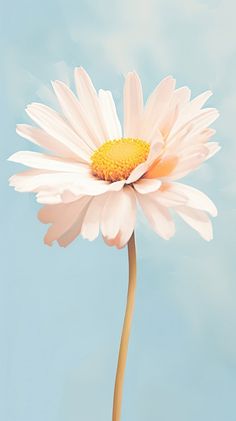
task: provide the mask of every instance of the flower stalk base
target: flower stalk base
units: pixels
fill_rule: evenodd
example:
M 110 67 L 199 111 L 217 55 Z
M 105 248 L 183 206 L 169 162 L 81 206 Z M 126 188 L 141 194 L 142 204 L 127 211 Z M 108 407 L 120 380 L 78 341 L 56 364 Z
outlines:
M 124 378 L 127 356 L 129 340 L 134 308 L 135 299 L 136 281 L 136 256 L 135 237 L 133 233 L 128 243 L 128 250 L 129 272 L 129 281 L 127 297 L 127 301 L 124 321 L 120 344 L 116 376 L 114 392 L 113 405 L 112 421 L 120 421 L 121 417 L 122 394 L 123 390 Z

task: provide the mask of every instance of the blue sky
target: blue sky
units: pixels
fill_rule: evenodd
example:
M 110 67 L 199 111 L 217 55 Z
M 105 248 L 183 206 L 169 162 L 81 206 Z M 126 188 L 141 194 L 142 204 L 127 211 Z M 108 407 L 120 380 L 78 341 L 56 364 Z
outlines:
M 236 52 L 235 5 L 233 0 L 212 0 L 206 1 L 182 0 L 98 1 L 57 0 L 36 2 L 23 0 L 2 5 L 1 46 L 3 60 L 0 68 L 2 85 L 1 104 L 1 242 L 0 327 L 1 335 L 0 362 L 2 375 L 0 381 L 0 418 L 5 421 L 110 421 L 115 368 L 127 286 L 127 261 L 126 250 L 119 251 L 108 248 L 100 239 L 92 243 L 79 239 L 66 249 L 45 247 L 42 240 L 46 229 L 36 218 L 38 207 L 32 195 L 14 193 L 8 186 L 7 179 L 18 167 L 5 161 L 11 153 L 33 147 L 15 134 L 15 123 L 28 122 L 24 109 L 26 104 L 36 100 L 55 106 L 49 80 L 62 79 L 73 85 L 72 77 L 73 67 L 81 65 L 91 74 L 96 86 L 112 90 L 121 116 L 123 75 L 134 68 L 141 76 L 146 96 L 162 77 L 171 74 L 176 77 L 178 87 L 187 84 L 195 95 L 208 88 L 215 93 L 208 103 L 219 109 L 221 116 L 214 126 L 222 148 L 219 154 L 185 180 L 210 195 L 217 205 L 220 214 L 214 221 L 214 241 L 206 243 L 186 225 L 176 219 L 177 234 L 169 243 L 157 237 L 149 228 L 141 215 L 137 224 L 138 274 L 137 301 L 127 366 L 122 420 L 149 421 L 235 421 L 236 355 L 236 295 L 235 272 L 236 179 L 235 172 Z

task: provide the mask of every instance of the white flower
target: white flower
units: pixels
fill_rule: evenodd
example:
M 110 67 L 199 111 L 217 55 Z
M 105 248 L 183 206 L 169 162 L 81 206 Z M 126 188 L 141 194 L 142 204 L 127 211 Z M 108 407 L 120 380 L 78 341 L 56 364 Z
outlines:
M 216 133 L 209 127 L 218 116 L 218 112 L 212 108 L 201 109 L 211 94 L 209 90 L 190 101 L 190 91 L 186 86 L 175 90 L 175 80 L 170 76 L 161 81 L 144 105 L 140 79 L 136 73 L 132 72 L 127 75 L 124 88 L 124 127 L 123 134 L 112 95 L 109 91 L 101 90 L 97 93 L 87 73 L 81 68 L 75 68 L 75 79 L 78 95 L 78 99 L 65 84 L 57 80 L 52 84 L 62 110 L 63 116 L 43 104 L 33 103 L 27 107 L 26 112 L 39 128 L 23 124 L 17 126 L 17 133 L 39 146 L 51 152 L 48 154 L 33 152 L 17 152 L 8 159 L 33 168 L 10 178 L 10 185 L 20 192 L 35 192 L 39 203 L 46 204 L 39 212 L 39 218 L 43 223 L 52 223 L 45 237 L 45 243 L 50 245 L 56 239 L 61 246 L 68 246 L 79 234 L 92 241 L 98 236 L 100 230 L 107 244 L 120 248 L 126 245 L 135 227 L 136 207 L 138 201 L 153 230 L 164 239 L 168 239 L 174 235 L 175 227 L 170 211 L 172 209 L 206 240 L 212 239 L 212 225 L 207 213 L 216 216 L 217 211 L 211 200 L 203 193 L 191 187 L 176 181 L 196 169 L 219 150 L 219 145 L 209 139 Z

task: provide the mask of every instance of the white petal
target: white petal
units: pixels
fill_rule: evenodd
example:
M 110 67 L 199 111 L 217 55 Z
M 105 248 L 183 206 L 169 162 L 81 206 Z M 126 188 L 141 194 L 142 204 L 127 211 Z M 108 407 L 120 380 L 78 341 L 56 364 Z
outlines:
M 86 181 L 86 177 L 81 184 L 76 186 L 69 186 L 62 191 L 61 196 L 61 201 L 65 203 L 69 203 L 79 199 L 79 197 L 86 195 L 97 196 L 107 192 L 120 191 L 123 187 L 126 181 L 122 180 L 111 183 L 102 181 L 102 180 L 90 179 Z
M 215 134 L 215 130 L 210 128 L 205 128 L 207 129 L 204 129 L 199 133 L 192 135 L 186 135 L 181 138 L 183 139 L 177 139 L 177 142 L 172 146 L 168 146 L 167 149 L 170 150 L 170 148 L 173 154 L 174 148 L 177 154 L 185 153 L 184 152 L 185 150 L 190 147 L 194 147 L 201 144 L 205 144 L 207 148 L 206 143 L 208 142 L 209 138 Z
M 180 183 L 171 183 L 170 188 L 172 191 L 182 195 L 186 197 L 187 199 L 186 206 L 204 211 L 206 211 L 212 215 L 214 218 L 217 214 L 217 210 L 214 204 L 210 199 L 208 196 L 207 196 L 202 192 L 197 189 L 187 185 Z
M 133 186 L 137 192 L 141 194 L 145 194 L 153 192 L 158 190 L 160 187 L 162 183 L 159 179 L 149 179 L 141 178 L 133 184 Z
M 85 147 L 84 143 L 69 126 L 58 113 L 43 104 L 33 103 L 27 107 L 26 111 L 30 118 L 34 121 L 50 135 L 58 139 L 59 141 L 73 152 L 75 156 L 79 157 L 85 161 L 89 162 L 90 158 L 90 154 L 89 150 Z
M 212 94 L 212 92 L 211 91 L 207 91 L 192 100 L 191 102 L 187 102 L 183 108 L 182 107 L 181 112 L 178 119 L 175 124 L 171 133 L 171 135 L 178 130 L 185 124 L 190 120 L 194 118 L 199 112 L 201 108 L 208 99 Z
M 145 195 L 143 195 L 136 193 L 139 202 L 147 219 L 150 225 L 157 234 L 161 237 L 167 240 L 173 236 L 175 232 L 175 226 L 171 216 L 167 209 L 159 204 L 153 193 Z
M 205 158 L 206 154 L 207 156 L 208 149 L 205 143 L 202 142 L 198 143 L 193 143 L 193 144 L 190 142 L 185 144 L 185 147 L 181 147 L 178 151 L 179 162 L 180 164 L 183 160 L 186 161 L 187 161 L 188 158 L 192 158 L 193 155 L 198 154 L 203 154 L 201 155 Z
M 69 160 L 64 159 L 48 155 L 36 152 L 26 151 L 18 151 L 11 156 L 7 159 L 12 162 L 20 163 L 29 167 L 34 168 L 47 170 L 51 171 L 68 172 L 76 172 L 84 174 L 90 174 L 90 168 L 87 164 L 83 164 L 79 162 L 77 164 L 75 161 Z
M 93 128 L 96 133 L 99 140 L 100 144 L 109 138 L 104 121 L 97 93 L 94 87 L 90 78 L 83 68 L 81 67 L 75 69 L 75 81 L 78 95 L 81 103 L 88 116 L 89 120 L 93 124 Z
M 192 113 L 197 111 L 200 110 L 207 100 L 212 96 L 212 92 L 209 90 L 208 90 L 199 95 L 192 100 L 190 104 L 191 110 Z
M 136 72 L 129 72 L 127 76 L 125 81 L 124 92 L 124 137 L 139 138 L 140 136 L 140 129 L 143 111 L 143 100 L 142 87 L 141 82 Z
M 187 104 L 189 104 L 191 93 L 190 89 L 186 87 L 182 87 L 174 91 L 168 106 L 164 115 L 163 115 L 159 124 L 159 128 L 165 138 L 171 133 L 173 128 L 176 124 L 179 119 L 179 115 L 183 107 L 186 107 Z
M 91 150 L 94 150 L 100 143 L 95 132 L 94 131 L 90 122 L 89 121 L 87 116 L 76 96 L 73 93 L 67 86 L 67 85 L 60 81 L 55 81 L 51 83 L 53 87 L 64 114 L 71 125 L 80 137 L 82 139 L 87 143 Z
M 156 192 L 155 191 L 155 196 L 153 195 L 156 201 L 161 205 L 165 207 L 173 207 L 182 205 L 187 203 L 187 198 L 180 192 L 176 192 L 172 187 L 173 183 L 163 183 L 162 188 Z
M 192 118 L 185 121 L 182 125 L 177 127 L 176 124 L 167 139 L 167 143 L 170 148 L 170 145 L 174 143 L 178 137 L 183 136 L 183 134 L 188 135 L 189 137 L 200 132 L 215 121 L 218 118 L 219 114 L 217 110 L 215 109 L 202 109 L 197 115 Z
M 101 180 L 97 180 L 94 178 L 90 178 L 84 177 L 84 180 L 80 175 L 81 179 L 79 182 L 79 180 L 75 183 L 70 185 L 70 184 L 67 185 L 67 189 L 63 189 L 63 191 L 68 190 L 72 192 L 73 194 L 78 196 L 81 195 L 87 195 L 96 196 L 105 193 L 109 191 L 120 191 L 123 187 L 125 183 L 125 180 L 118 181 L 112 183 Z
M 191 135 L 193 135 L 200 132 L 204 129 L 209 126 L 219 117 L 219 113 L 217 109 L 211 108 L 207 109 L 202 110 L 196 118 L 195 120 L 194 118 L 194 123 L 193 127 L 191 131 Z
M 98 237 L 99 233 L 99 229 L 102 211 L 105 205 L 106 199 L 109 193 L 107 193 L 93 198 L 90 203 L 84 216 L 82 225 L 81 230 L 81 234 L 84 238 L 90 240 L 88 241 L 92 241 L 94 240 Z
M 163 143 L 164 139 L 159 127 L 157 125 L 153 127 L 153 129 L 148 130 L 148 133 L 145 139 L 147 141 L 152 145 L 153 144 L 157 142 Z
M 202 211 L 183 206 L 175 209 L 177 213 L 183 220 L 200 234 L 202 238 L 208 241 L 212 240 L 213 237 L 212 224 L 207 214 Z
M 170 104 L 171 107 L 175 108 L 177 105 L 179 109 L 180 109 L 189 102 L 191 94 L 191 92 L 189 88 L 185 86 L 180 88 L 179 88 L 174 91 Z
M 176 126 L 177 125 L 179 125 L 179 121 L 181 118 L 181 111 L 184 107 L 185 110 L 187 106 L 188 106 L 191 94 L 191 92 L 189 88 L 185 87 L 181 87 L 181 88 L 175 90 L 169 103 L 169 107 L 167 107 L 165 114 L 159 124 L 159 127 L 164 137 L 167 138 L 169 134 L 171 134 Z
M 64 190 L 62 194 L 60 195 L 61 201 L 61 202 L 66 203 L 70 203 L 75 201 L 79 199 L 84 196 L 83 194 L 79 195 L 75 195 L 75 194 L 68 190 Z
M 118 193 L 110 193 L 106 201 L 106 202 L 102 215 L 101 225 L 101 229 L 103 236 L 111 238 L 115 238 L 119 231 L 119 219 L 112 216 L 116 213 L 118 209 L 122 207 L 122 205 L 123 191 L 122 191 Z
M 47 149 L 57 154 L 57 155 L 61 155 L 67 158 L 71 158 L 75 156 L 73 152 L 57 139 L 51 136 L 43 130 L 39 128 L 24 124 L 18 124 L 16 127 L 16 131 L 20 136 L 45 149 Z
M 86 184 L 88 181 L 88 175 L 82 178 L 80 173 L 68 173 L 62 172 L 58 173 L 52 172 L 46 172 L 43 170 L 38 173 L 30 171 L 25 172 L 14 175 L 10 178 L 10 186 L 14 186 L 17 191 L 26 192 L 36 192 L 41 190 L 45 191 L 49 191 L 54 190 L 57 194 L 62 193 L 66 189 L 73 189 L 78 188 L 82 184 Z
M 163 138 L 166 139 L 171 131 L 177 119 L 179 112 L 178 106 L 176 106 L 169 110 L 169 111 L 164 118 L 160 121 L 159 125 L 159 129 L 162 134 Z
M 114 245 L 118 248 L 124 247 L 127 243 L 132 234 L 135 225 L 136 205 L 136 201 L 134 193 L 132 187 L 127 186 L 119 192 L 114 193 L 110 193 L 105 204 L 102 214 L 101 225 L 101 230 L 105 241 L 110 245 Z
M 104 122 L 106 126 L 109 138 L 109 140 L 116 139 L 118 139 L 122 137 L 122 133 L 121 126 L 117 113 L 115 104 L 112 95 L 110 91 L 99 90 L 99 98 L 101 109 L 103 114 Z
M 204 146 L 206 146 L 209 152 L 208 153 L 206 159 L 209 159 L 215 155 L 221 148 L 221 146 L 217 143 L 219 142 L 209 142 Z
M 148 140 L 152 133 L 154 128 L 158 126 L 159 123 L 163 118 L 167 110 L 174 91 L 175 85 L 175 81 L 172 77 L 164 78 L 149 97 L 145 106 L 142 127 L 140 137 Z
M 27 192 L 36 192 L 48 190 L 49 191 L 54 190 L 58 194 L 62 195 L 65 191 L 69 191 L 75 195 L 90 195 L 94 196 L 105 193 L 107 191 L 119 191 L 124 185 L 125 181 L 123 180 L 112 183 L 97 179 L 91 176 L 85 174 L 60 172 L 60 173 L 43 173 L 36 174 L 29 172 L 29 176 L 27 173 L 23 173 L 15 175 L 10 178 L 10 186 L 14 186 L 16 191 Z
M 62 200 L 60 195 L 56 193 L 47 191 L 41 191 L 36 194 L 36 199 L 38 203 L 43 204 L 53 205 L 57 204 L 62 203 Z

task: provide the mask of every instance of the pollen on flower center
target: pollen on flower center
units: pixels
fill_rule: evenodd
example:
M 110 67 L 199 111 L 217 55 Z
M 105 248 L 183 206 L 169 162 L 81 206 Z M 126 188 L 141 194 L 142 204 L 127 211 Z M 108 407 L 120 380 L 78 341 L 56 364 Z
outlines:
M 126 138 L 122 138 L 117 140 L 111 140 L 107 141 L 96 150 L 91 157 L 91 166 L 93 174 L 100 179 L 114 182 L 123 179 L 127 179 L 134 168 L 147 159 L 150 148 L 150 144 L 140 139 Z

